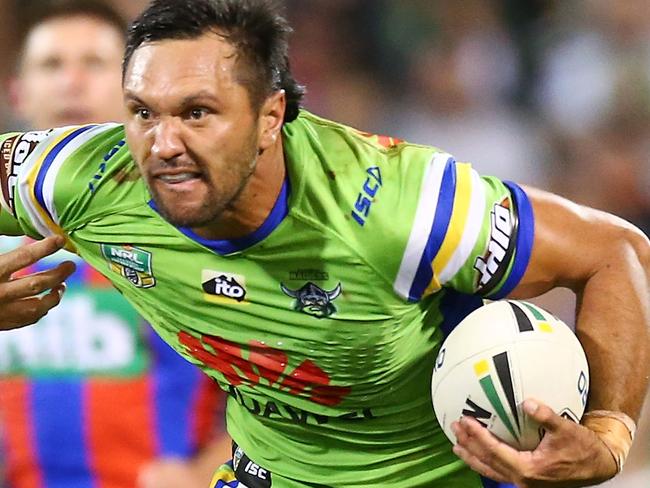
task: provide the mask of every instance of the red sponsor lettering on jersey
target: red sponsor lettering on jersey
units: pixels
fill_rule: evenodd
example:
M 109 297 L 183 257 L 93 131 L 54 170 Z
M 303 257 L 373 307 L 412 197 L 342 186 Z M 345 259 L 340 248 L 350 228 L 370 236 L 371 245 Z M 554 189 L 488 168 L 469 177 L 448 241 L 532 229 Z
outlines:
M 330 385 L 331 380 L 328 374 L 311 360 L 307 359 L 301 362 L 296 368 L 291 370 L 289 366 L 289 359 L 285 352 L 275 349 L 256 341 L 251 341 L 247 347 L 248 359 L 244 358 L 243 349 L 237 344 L 216 336 L 204 335 L 199 338 L 182 331 L 178 335 L 179 340 L 189 354 L 207 366 L 222 373 L 230 384 L 237 386 L 242 384 L 257 385 L 264 379 L 270 385 L 275 385 L 293 395 L 306 395 L 312 401 L 319 404 L 330 406 L 338 405 L 350 392 L 351 388 Z

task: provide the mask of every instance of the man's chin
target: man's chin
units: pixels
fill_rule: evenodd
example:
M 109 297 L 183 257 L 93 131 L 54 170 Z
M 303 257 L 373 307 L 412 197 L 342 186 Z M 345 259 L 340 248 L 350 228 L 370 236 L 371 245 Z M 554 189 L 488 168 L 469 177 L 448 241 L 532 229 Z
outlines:
M 191 228 L 202 227 L 214 222 L 217 216 L 212 212 L 208 213 L 205 207 L 200 206 L 192 207 L 186 204 L 171 208 L 167 205 L 154 199 L 157 210 L 162 217 L 171 224 L 177 227 L 187 227 Z

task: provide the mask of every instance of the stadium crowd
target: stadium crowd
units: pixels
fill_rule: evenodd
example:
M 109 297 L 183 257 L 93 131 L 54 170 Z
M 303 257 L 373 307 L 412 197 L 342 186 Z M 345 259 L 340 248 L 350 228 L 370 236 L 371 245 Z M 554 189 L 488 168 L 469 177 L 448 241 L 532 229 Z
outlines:
M 443 148 L 461 160 L 471 161 L 480 172 L 542 187 L 589 205 L 619 214 L 650 233 L 650 10 L 647 0 L 608 1 L 602 0 L 286 0 L 288 16 L 295 30 L 292 40 L 292 64 L 296 78 L 308 87 L 305 105 L 315 113 L 367 130 Z M 46 0 L 0 0 L 0 76 L 6 82 L 13 74 L 22 25 L 29 16 L 31 6 Z M 642 488 L 650 483 L 650 406 L 647 400 L 636 443 L 623 475 L 607 485 L 616 488 Z M 539 301 L 570 323 L 574 301 L 570 293 L 555 292 Z M 10 109 L 11 100 L 4 96 L 0 103 L 0 132 L 18 127 L 21 123 Z M 112 0 L 128 16 L 133 17 L 147 2 L 142 0 Z

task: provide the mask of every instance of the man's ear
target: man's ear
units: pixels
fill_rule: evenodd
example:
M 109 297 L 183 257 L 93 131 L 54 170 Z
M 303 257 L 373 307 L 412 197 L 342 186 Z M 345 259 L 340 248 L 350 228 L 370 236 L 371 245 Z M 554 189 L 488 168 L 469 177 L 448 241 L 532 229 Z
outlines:
M 279 90 L 270 95 L 264 102 L 260 110 L 259 139 L 259 151 L 262 152 L 275 144 L 279 137 L 283 125 L 286 106 L 286 95 L 284 90 Z

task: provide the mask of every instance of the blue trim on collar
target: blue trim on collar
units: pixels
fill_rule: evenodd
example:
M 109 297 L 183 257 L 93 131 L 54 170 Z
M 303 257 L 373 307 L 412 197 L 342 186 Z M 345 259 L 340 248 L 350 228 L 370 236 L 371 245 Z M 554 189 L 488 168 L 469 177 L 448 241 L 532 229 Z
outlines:
M 289 207 L 288 204 L 291 187 L 287 176 L 282 186 L 281 190 L 272 210 L 262 225 L 249 235 L 240 238 L 219 240 L 204 239 L 187 227 L 175 227 L 182 233 L 192 240 L 203 246 L 208 248 L 220 255 L 226 255 L 245 250 L 262 241 L 275 230 L 288 214 Z M 156 205 L 154 201 L 150 199 L 149 205 L 153 210 L 159 213 Z

